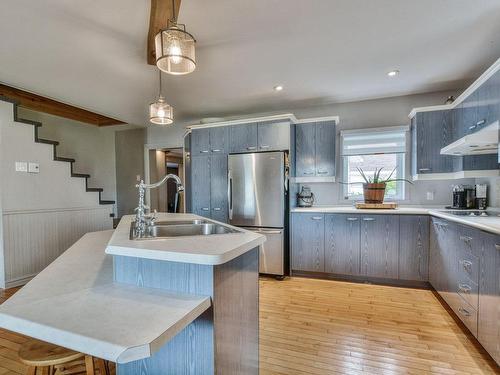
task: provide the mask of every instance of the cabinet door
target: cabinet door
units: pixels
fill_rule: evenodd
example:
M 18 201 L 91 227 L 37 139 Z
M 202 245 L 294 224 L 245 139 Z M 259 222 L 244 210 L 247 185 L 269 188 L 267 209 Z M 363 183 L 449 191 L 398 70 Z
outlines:
M 437 111 L 416 113 L 416 123 L 417 129 L 416 133 L 417 139 L 417 150 L 416 154 L 417 160 L 417 174 L 438 173 L 453 172 L 453 156 L 441 155 L 440 152 L 441 148 L 451 143 L 452 136 L 451 113 L 448 109 L 448 111 Z
M 230 152 L 235 153 L 252 152 L 258 150 L 257 128 L 258 124 L 244 124 L 240 125 L 234 125 L 229 127 L 230 141 Z
M 472 170 L 498 170 L 498 158 L 496 154 L 487 154 L 485 155 L 468 155 L 463 157 L 463 170 L 467 171 Z
M 207 128 L 203 129 L 193 129 L 191 137 L 191 153 L 194 158 L 201 155 L 205 155 L 210 153 L 210 130 Z
M 463 101 L 463 123 L 462 136 L 473 133 L 477 129 L 478 107 L 478 89 Z
M 314 124 L 297 124 L 295 128 L 296 168 L 296 177 L 308 177 L 315 176 L 316 167 L 315 163 L 316 155 L 316 133 Z
M 324 215 L 318 214 L 300 214 L 292 214 L 292 269 L 298 271 L 324 272 L 325 269 L 324 264 L 325 257 L 324 244 Z
M 400 215 L 399 259 L 399 279 L 407 280 L 424 281 L 428 281 L 429 245 L 429 216 Z
M 399 220 L 399 215 L 373 215 L 371 216 L 363 216 L 361 223 L 361 273 L 365 276 L 398 279 Z
M 484 234 L 484 240 L 480 258 L 479 296 L 478 340 L 499 365 L 500 363 L 500 236 L 496 236 L 491 234 Z
M 316 123 L 316 133 L 315 137 L 316 143 L 315 148 L 316 160 L 315 158 L 316 175 L 319 177 L 330 177 L 335 176 L 335 144 L 336 132 L 335 121 L 325 121 Z
M 290 125 L 289 121 L 277 121 L 279 122 L 258 123 L 258 147 L 260 151 L 277 150 L 289 150 L 290 146 Z
M 228 154 L 229 134 L 229 130 L 227 126 L 218 127 L 210 128 L 209 132 L 210 140 L 210 152 L 214 154 Z
M 337 274 L 350 275 L 360 275 L 360 225 L 361 217 L 357 215 L 329 214 L 325 216 L 325 272 Z
M 191 157 L 192 181 L 192 209 L 195 214 L 209 218 L 211 216 L 210 207 L 210 156 Z
M 463 102 L 459 104 L 453 109 L 452 110 L 452 136 L 451 140 L 452 142 L 457 140 L 463 136 L 463 131 L 464 127 L 463 122 Z
M 211 192 L 210 197 L 211 217 L 215 220 L 223 222 L 227 222 L 228 218 L 228 203 L 227 180 L 227 155 L 212 155 L 210 159 L 210 190 Z

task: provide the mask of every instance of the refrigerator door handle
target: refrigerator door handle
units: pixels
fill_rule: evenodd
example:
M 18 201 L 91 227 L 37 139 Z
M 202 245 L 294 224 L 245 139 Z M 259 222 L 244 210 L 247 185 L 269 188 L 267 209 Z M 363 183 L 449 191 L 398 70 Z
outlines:
M 229 220 L 232 220 L 233 216 L 233 209 L 232 190 L 232 179 L 231 170 L 228 170 L 228 210 Z
M 256 233 L 267 234 L 280 234 L 284 231 L 281 229 L 277 230 L 273 230 L 257 229 L 252 229 L 248 228 L 248 230 L 250 230 Z

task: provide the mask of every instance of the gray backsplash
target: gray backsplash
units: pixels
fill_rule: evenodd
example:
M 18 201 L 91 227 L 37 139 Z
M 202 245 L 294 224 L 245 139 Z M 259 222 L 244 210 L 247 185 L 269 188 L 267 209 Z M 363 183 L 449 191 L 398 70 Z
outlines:
M 491 207 L 500 208 L 500 177 L 492 177 L 488 178 L 478 178 L 476 179 L 476 183 L 484 183 L 488 184 L 488 205 Z
M 407 184 L 406 199 L 398 203 L 405 205 L 442 206 L 452 205 L 452 187 L 457 184 L 473 185 L 477 181 L 474 179 L 462 179 L 458 180 L 430 181 L 415 181 L 413 185 Z M 339 183 L 311 183 L 299 185 L 310 186 L 315 196 L 315 205 L 349 205 L 354 203 L 343 198 L 342 185 Z M 498 183 L 499 179 L 496 179 L 496 195 L 494 196 L 498 205 L 499 190 Z M 434 196 L 432 200 L 427 199 L 428 193 Z M 493 184 L 489 180 L 488 184 Z M 490 197 L 490 202 L 494 201 Z

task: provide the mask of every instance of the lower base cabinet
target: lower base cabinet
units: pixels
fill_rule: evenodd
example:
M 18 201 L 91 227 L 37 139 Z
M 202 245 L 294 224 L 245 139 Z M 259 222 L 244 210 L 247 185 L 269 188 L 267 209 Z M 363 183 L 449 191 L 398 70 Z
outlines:
M 327 214 L 325 222 L 325 272 L 334 274 L 359 276 L 361 271 L 360 266 L 361 255 L 360 248 L 360 226 L 361 216 L 355 215 L 333 214 Z
M 428 281 L 429 273 L 429 249 L 430 221 L 428 216 L 421 215 L 417 216 L 411 215 L 400 215 L 399 240 L 399 279 L 406 280 Z
M 298 214 L 292 216 L 292 269 L 298 271 L 321 272 L 325 272 L 325 255 L 324 236 L 325 230 L 324 221 L 324 215 L 320 214 Z

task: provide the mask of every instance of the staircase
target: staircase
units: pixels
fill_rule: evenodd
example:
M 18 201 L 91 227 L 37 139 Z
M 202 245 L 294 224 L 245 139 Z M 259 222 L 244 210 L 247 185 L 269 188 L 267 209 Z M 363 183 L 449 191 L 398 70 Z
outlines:
M 76 160 L 72 158 L 69 158 L 57 155 L 57 147 L 60 142 L 51 140 L 40 138 L 38 134 L 39 128 L 42 127 L 42 123 L 19 117 L 18 110 L 19 106 L 18 102 L 2 96 L 0 96 L 0 100 L 2 100 L 13 104 L 13 109 L 14 121 L 17 122 L 32 125 L 34 126 L 34 141 L 37 143 L 48 144 L 53 146 L 53 161 L 65 162 L 70 163 L 70 173 L 71 177 L 80 178 L 85 178 L 85 182 L 86 192 L 99 192 L 99 205 L 110 205 L 115 204 L 115 201 L 102 199 L 103 188 L 89 187 L 88 185 L 88 181 L 91 176 L 88 174 L 79 173 L 75 172 L 73 168 Z

